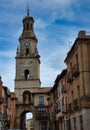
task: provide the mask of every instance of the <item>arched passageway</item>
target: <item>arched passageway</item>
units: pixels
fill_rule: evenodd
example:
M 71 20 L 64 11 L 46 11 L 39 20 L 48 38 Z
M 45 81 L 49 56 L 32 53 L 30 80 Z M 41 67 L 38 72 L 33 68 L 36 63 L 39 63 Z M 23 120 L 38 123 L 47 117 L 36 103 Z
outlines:
M 28 123 L 29 125 L 32 121 L 33 122 L 33 117 L 33 113 L 29 111 L 25 111 L 21 113 L 20 118 L 20 129 L 22 130 L 26 130 L 28 126 Z M 33 124 L 32 122 L 32 126 L 31 126 L 33 129 Z

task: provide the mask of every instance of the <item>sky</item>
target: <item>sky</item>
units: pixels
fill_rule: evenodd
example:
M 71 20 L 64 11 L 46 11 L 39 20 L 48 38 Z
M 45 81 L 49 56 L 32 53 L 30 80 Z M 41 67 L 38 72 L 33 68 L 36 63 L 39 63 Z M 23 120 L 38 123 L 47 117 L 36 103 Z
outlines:
M 1 0 L 0 3 L 0 74 L 2 78 L 3 84 L 3 85 L 7 86 L 10 90 L 10 91 L 14 91 L 15 68 L 15 62 L 16 50 L 19 45 L 19 41 L 18 41 L 20 34 L 21 36 L 22 28 L 22 19 L 26 16 L 27 12 L 27 2 L 30 9 L 30 14 L 34 19 L 34 30 L 38 40 L 38 50 L 41 57 L 40 58 L 41 61 L 40 70 L 41 87 L 46 87 L 53 86 L 56 78 L 58 74 L 59 74 L 63 71 L 62 70 L 66 68 L 64 61 L 66 57 L 68 52 L 73 44 L 78 35 L 79 30 L 85 30 L 89 35 L 90 31 L 90 1 L 88 0 Z

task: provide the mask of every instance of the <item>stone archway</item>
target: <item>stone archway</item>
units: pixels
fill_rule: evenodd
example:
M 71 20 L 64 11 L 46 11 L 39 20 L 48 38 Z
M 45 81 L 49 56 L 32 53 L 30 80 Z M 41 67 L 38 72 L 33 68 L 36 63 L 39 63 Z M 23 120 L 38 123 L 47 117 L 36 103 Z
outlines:
M 34 106 L 29 104 L 20 104 L 16 105 L 16 113 L 15 126 L 16 129 L 25 130 L 27 129 L 25 129 L 26 125 L 26 114 L 30 112 L 33 114 L 33 118 L 34 116 Z
M 33 112 L 29 111 L 26 110 L 22 112 L 20 116 L 20 130 L 26 130 L 26 113 L 31 112 L 31 113 Z

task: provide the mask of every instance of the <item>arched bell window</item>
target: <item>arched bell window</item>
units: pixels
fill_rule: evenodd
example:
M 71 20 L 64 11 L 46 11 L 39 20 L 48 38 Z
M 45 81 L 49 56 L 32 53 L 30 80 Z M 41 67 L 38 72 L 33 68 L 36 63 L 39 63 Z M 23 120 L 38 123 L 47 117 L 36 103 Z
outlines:
M 29 23 L 26 23 L 26 28 L 28 31 L 29 27 Z
M 26 48 L 26 55 L 30 54 L 29 53 L 29 48 Z
M 30 25 L 30 29 L 32 30 L 33 29 L 33 25 L 31 23 Z
M 27 68 L 24 72 L 24 75 L 26 80 L 30 78 L 30 73 L 28 69 Z

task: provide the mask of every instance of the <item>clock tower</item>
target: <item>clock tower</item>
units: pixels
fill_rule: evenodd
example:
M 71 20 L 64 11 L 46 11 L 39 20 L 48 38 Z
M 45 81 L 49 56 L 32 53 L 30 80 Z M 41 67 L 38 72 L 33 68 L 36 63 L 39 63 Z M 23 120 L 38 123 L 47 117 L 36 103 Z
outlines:
M 50 87 L 44 88 L 46 87 L 41 87 L 40 76 L 40 57 L 38 53 L 37 46 L 37 37 L 35 36 L 34 29 L 34 18 L 29 15 L 29 11 L 27 8 L 27 14 L 25 18 L 23 20 L 23 28 L 21 36 L 19 38 L 19 47 L 17 48 L 16 57 L 16 66 L 15 85 L 15 94 L 17 99 L 16 103 L 15 118 L 14 125 L 15 123 L 15 129 L 19 129 L 24 130 L 26 129 L 26 115 L 28 112 L 32 113 L 32 119 L 31 117 L 33 124 L 33 130 L 41 129 L 45 128 L 45 130 L 48 128 L 49 122 L 49 108 L 47 98 L 48 98 L 48 94 L 51 89 Z M 43 111 L 43 116 L 42 114 Z
M 19 43 L 20 45 L 18 49 L 17 47 L 16 58 L 16 67 L 15 84 L 15 89 L 16 97 L 20 100 L 18 101 L 20 104 L 22 98 L 19 98 L 23 95 L 22 94 L 25 90 L 27 91 L 31 91 L 36 88 L 40 88 L 41 84 L 40 79 L 40 57 L 38 53 L 37 46 L 37 41 L 38 41 L 35 35 L 34 30 L 34 21 L 33 16 L 32 18 L 29 14 L 29 9 L 27 9 L 27 16 L 24 18 L 22 22 L 23 22 L 23 28 L 21 36 L 19 38 Z

